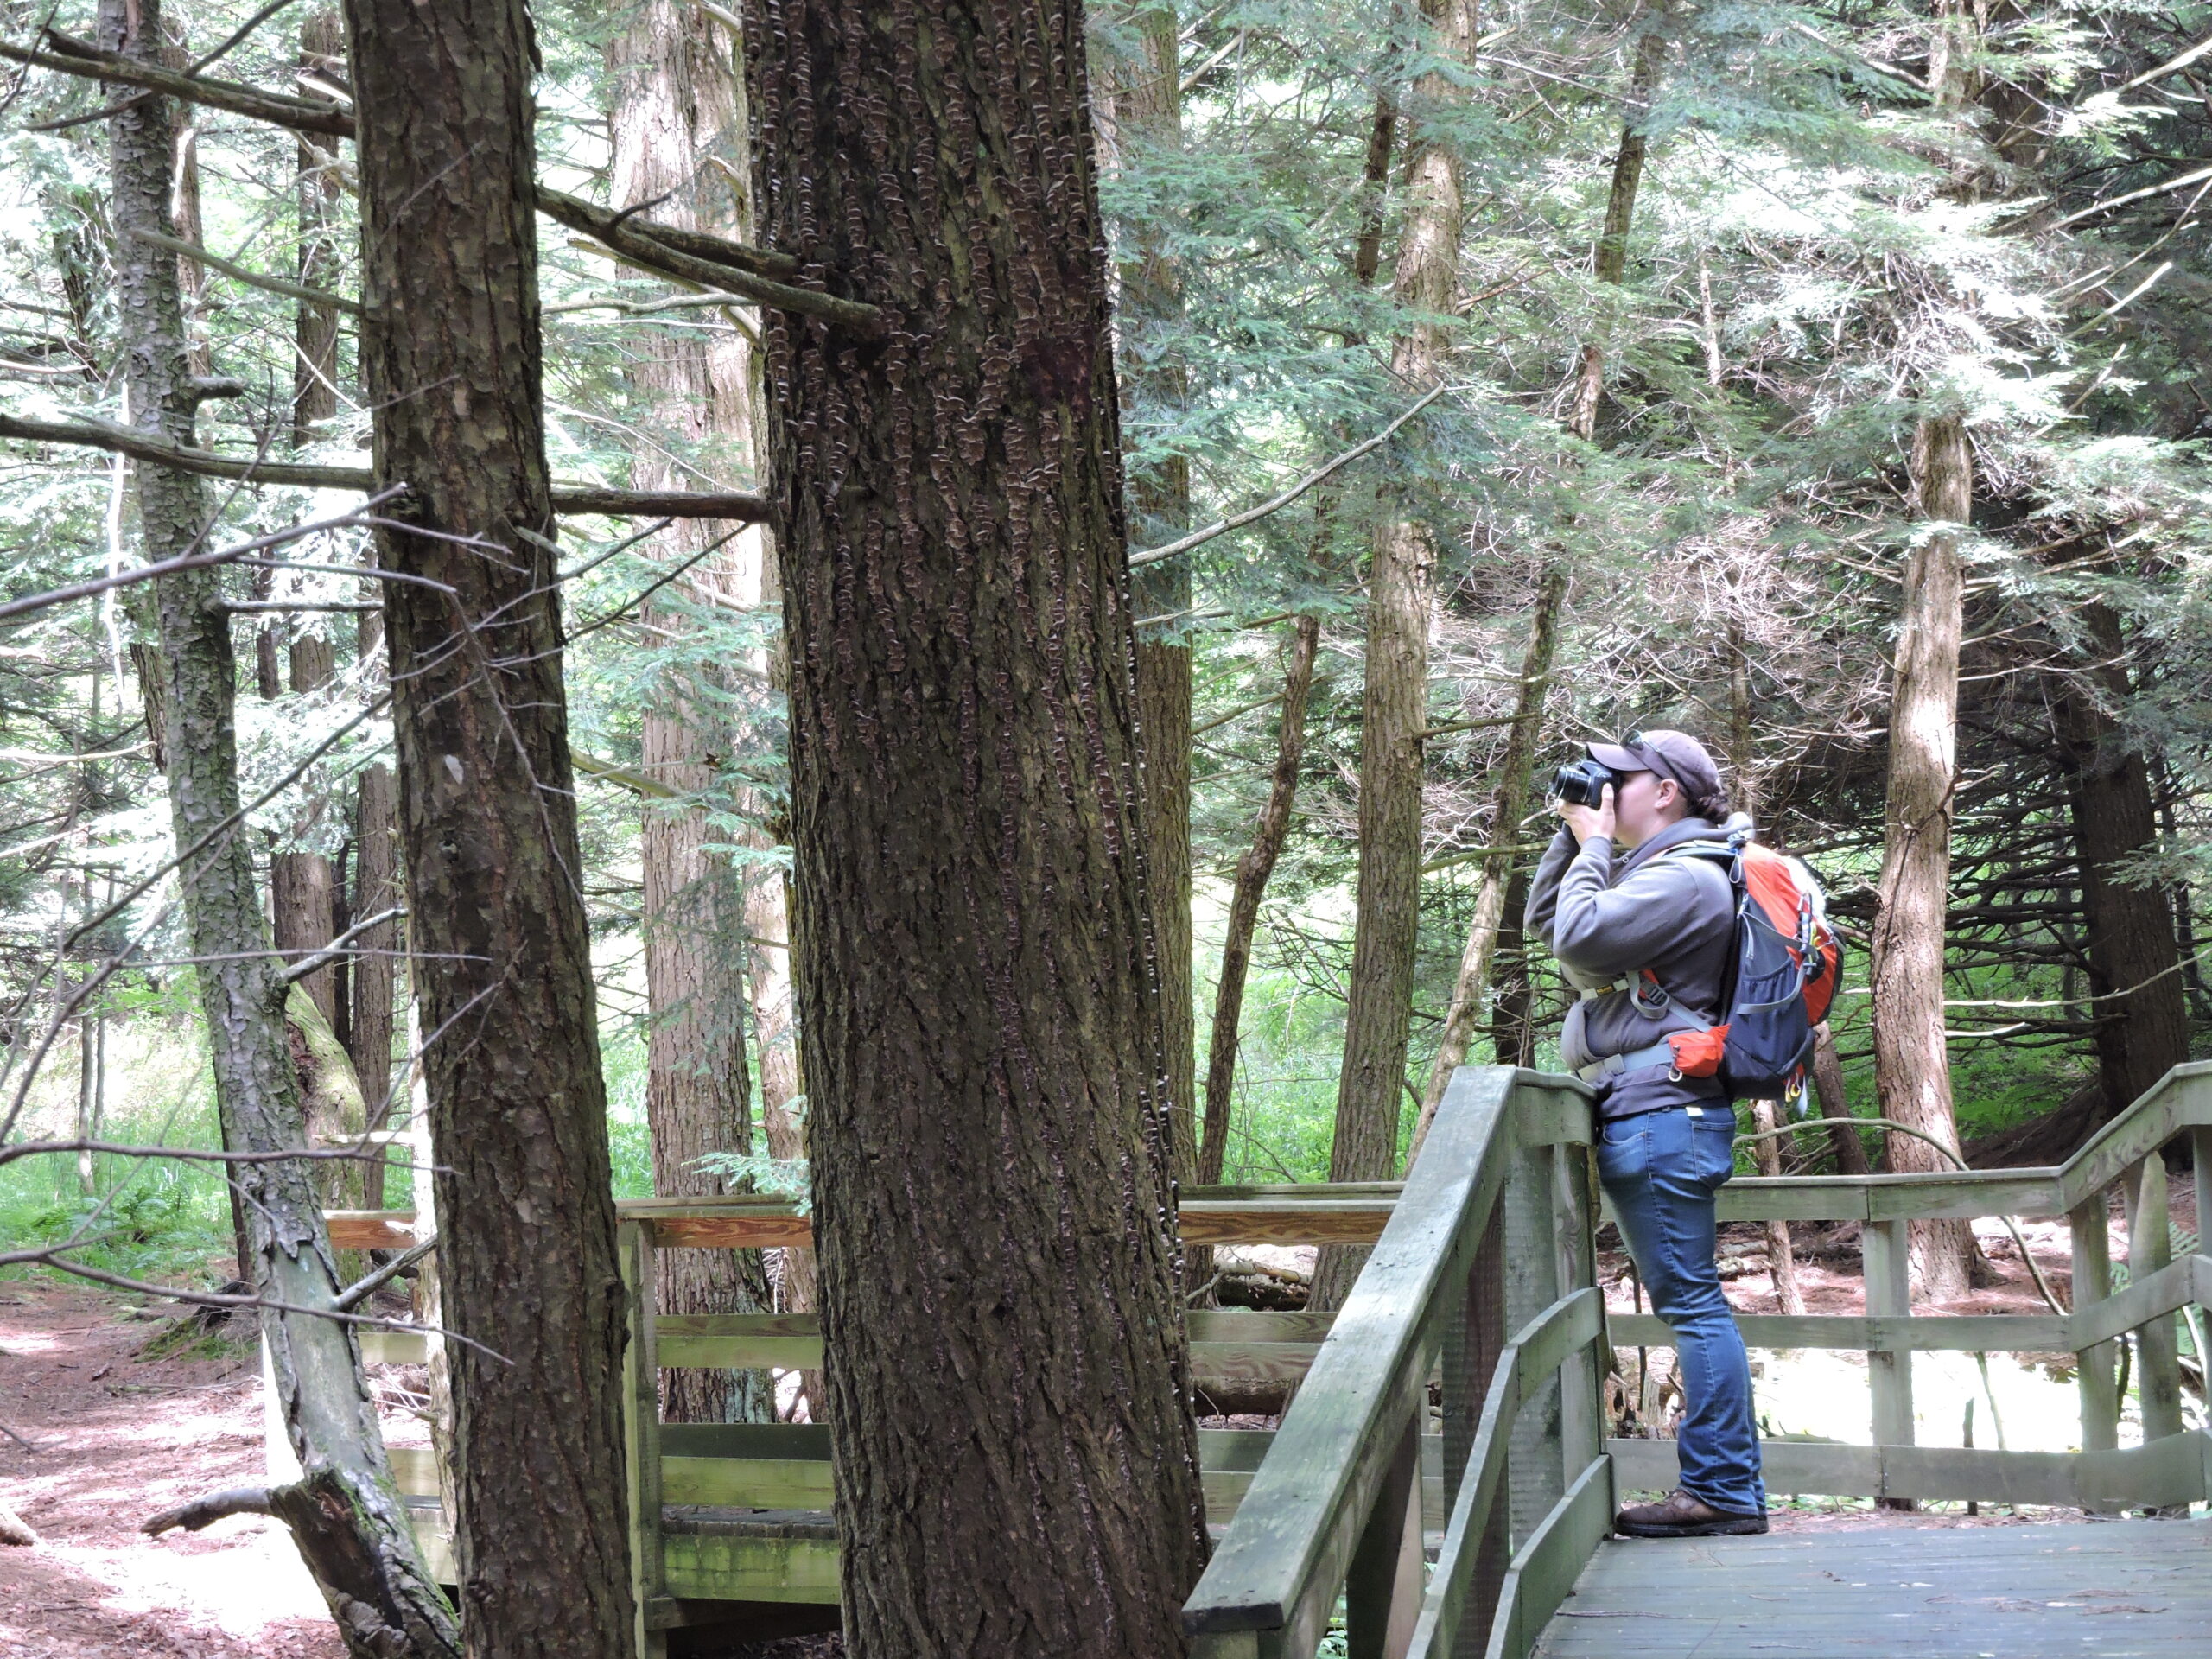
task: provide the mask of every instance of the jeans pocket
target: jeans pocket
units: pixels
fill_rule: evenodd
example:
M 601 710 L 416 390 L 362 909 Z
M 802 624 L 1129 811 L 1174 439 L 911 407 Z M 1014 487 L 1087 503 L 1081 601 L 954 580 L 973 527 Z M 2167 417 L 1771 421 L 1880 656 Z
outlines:
M 1611 1185 L 1635 1180 L 1647 1173 L 1649 1162 L 1649 1135 L 1638 1118 L 1609 1120 L 1600 1123 L 1598 1139 L 1597 1159 L 1601 1183 Z
M 1734 1123 L 1732 1112 L 1716 1117 L 1711 1115 L 1714 1109 L 1707 1107 L 1707 1116 L 1694 1122 L 1693 1141 L 1697 1154 L 1696 1166 L 1705 1184 L 1713 1191 L 1726 1184 L 1735 1173 Z

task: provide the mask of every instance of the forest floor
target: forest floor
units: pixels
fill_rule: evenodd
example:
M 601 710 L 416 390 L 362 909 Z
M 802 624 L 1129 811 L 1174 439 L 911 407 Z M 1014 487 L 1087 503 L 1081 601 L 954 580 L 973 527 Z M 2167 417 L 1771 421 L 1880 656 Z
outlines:
M 106 1292 L 14 1281 L 0 1282 L 0 1421 L 31 1443 L 32 1451 L 0 1434 L 0 1497 L 41 1535 L 37 1547 L 0 1548 L 0 1653 L 25 1659 L 343 1659 L 343 1650 L 316 1590 L 280 1524 L 260 1517 L 234 1516 L 200 1531 L 148 1539 L 137 1528 L 154 1511 L 214 1489 L 264 1482 L 260 1385 L 252 1346 L 207 1341 L 191 1354 L 160 1359 L 140 1352 L 169 1325 L 130 1319 L 126 1299 Z

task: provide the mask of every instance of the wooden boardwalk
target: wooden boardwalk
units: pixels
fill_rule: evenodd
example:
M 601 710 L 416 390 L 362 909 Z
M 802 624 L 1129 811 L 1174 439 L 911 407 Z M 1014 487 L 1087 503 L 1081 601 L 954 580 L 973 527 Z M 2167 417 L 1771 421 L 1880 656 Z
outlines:
M 1861 1659 L 2055 1659 L 2058 1656 L 2212 1656 L 2212 1522 L 2172 1520 L 1956 1528 L 1885 1527 L 1690 1541 L 1611 1541 L 1600 1547 L 1537 1646 L 1539 1659 L 1734 1659 L 1754 1655 L 1834 1655 Z

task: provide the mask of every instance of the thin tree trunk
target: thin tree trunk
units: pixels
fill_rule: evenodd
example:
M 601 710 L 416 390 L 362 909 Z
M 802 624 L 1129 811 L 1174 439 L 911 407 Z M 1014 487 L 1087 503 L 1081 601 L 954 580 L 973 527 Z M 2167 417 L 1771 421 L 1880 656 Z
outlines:
M 461 1647 L 453 1614 L 426 1569 L 390 1471 L 351 1325 L 313 1313 L 330 1307 L 340 1287 L 315 1188 L 306 1165 L 296 1161 L 238 1165 L 232 1178 L 245 1198 L 255 1288 L 270 1301 L 302 1313 L 265 1309 L 261 1324 L 287 1437 L 306 1474 L 277 1503 L 352 1654 L 361 1659 L 457 1655 Z M 163 578 L 156 585 L 169 705 L 168 773 L 175 839 L 180 850 L 207 843 L 181 868 L 180 882 L 226 1145 L 256 1152 L 300 1147 L 307 1129 L 283 1018 L 284 984 L 263 921 L 236 780 L 235 659 L 217 570 L 207 569 Z M 168 100 L 145 97 L 110 118 L 115 270 L 130 410 L 135 424 L 174 443 L 194 444 L 200 391 L 191 375 L 174 257 L 133 238 L 134 231 L 173 234 L 168 203 L 174 137 Z M 138 497 L 146 562 L 174 557 L 198 543 L 209 514 L 198 479 L 149 465 L 140 469 Z M 101 45 L 143 61 L 160 61 L 160 0 L 102 0 L 98 18 Z
M 1435 534 L 1425 519 L 1386 515 L 1376 529 L 1368 580 L 1366 672 L 1363 698 L 1355 936 L 1330 1172 L 1332 1181 L 1388 1179 L 1396 1173 L 1419 919 L 1423 760 L 1429 619 L 1434 601 Z M 1395 299 L 1421 317 L 1398 340 L 1392 353 L 1392 378 L 1398 386 L 1425 389 L 1440 377 L 1450 342 L 1445 319 L 1452 309 L 1463 213 L 1459 162 L 1449 137 L 1423 130 L 1408 161 L 1405 215 L 1395 282 Z M 1430 48 L 1446 61 L 1472 63 L 1478 29 L 1473 0 L 1423 0 L 1421 13 L 1435 36 Z M 1367 1256 L 1362 1247 L 1330 1246 L 1318 1257 L 1310 1306 L 1325 1310 L 1339 1306 Z M 1415 95 L 1424 116 L 1465 98 L 1449 77 L 1433 69 L 1416 82 Z
M 1496 988 L 1489 1030 L 1494 1065 L 1527 1066 L 1533 1062 L 1535 1033 L 1532 994 L 1522 917 L 1526 911 L 1529 872 L 1524 868 L 1513 872 L 1506 890 L 1503 919 L 1493 959 Z
M 747 10 L 766 241 L 812 259 L 810 278 L 884 307 L 887 331 L 868 343 L 767 313 L 769 496 L 786 586 L 802 1036 L 848 1647 L 868 1659 L 1022 1652 L 1071 1659 L 1165 1659 L 1186 1650 L 1179 1611 L 1206 1542 L 1177 1287 L 1162 1016 L 1151 968 L 1118 427 L 1080 8 L 1068 3 L 968 13 L 932 0 L 872 13 L 758 3 Z
M 1916 430 L 1910 464 L 1919 514 L 1938 524 L 1913 549 L 1905 565 L 1893 679 L 1885 850 L 1872 935 L 1871 985 L 1878 1092 L 1882 1115 L 1957 1148 L 1944 1022 L 1944 947 L 1956 755 L 1958 667 L 1962 622 L 1961 537 L 1971 509 L 1973 456 L 1962 423 L 1948 416 L 1923 419 Z M 1942 1302 L 1964 1294 L 1969 1286 L 1972 1235 L 1965 1221 L 1914 1222 L 1910 1249 L 1915 1283 L 1925 1299 Z M 1887 1166 L 1894 1172 L 1943 1171 L 1955 1166 L 1936 1150 L 1911 1136 L 1890 1135 Z
M 1198 1157 L 1190 834 L 1192 664 L 1189 617 L 1192 589 L 1187 556 L 1142 566 L 1133 576 L 1138 628 L 1135 664 L 1148 873 L 1153 901 L 1154 945 L 1168 1054 L 1167 1080 L 1178 1176 L 1192 1179 Z M 1181 272 L 1164 245 L 1163 226 L 1140 222 L 1119 276 L 1117 365 L 1126 406 L 1141 402 L 1173 411 L 1187 400 L 1187 381 L 1178 353 L 1184 310 Z M 1141 0 L 1128 22 L 1141 49 L 1135 60 L 1115 64 L 1107 95 L 1116 153 L 1109 165 L 1173 155 L 1181 148 L 1179 33 L 1174 0 Z M 1133 538 L 1139 546 L 1156 545 L 1183 534 L 1190 525 L 1190 481 L 1187 459 L 1173 455 L 1128 462 L 1128 490 Z
M 1253 844 L 1239 863 L 1226 930 L 1211 1035 L 1198 1184 L 1219 1181 L 1225 1166 L 1226 1139 L 1241 1028 L 1242 1007 L 1261 903 L 1287 835 L 1303 753 L 1304 722 L 1319 635 L 1319 618 L 1299 619 L 1286 673 L 1278 753 L 1268 802 L 1255 825 Z M 1386 93 L 1376 101 L 1363 166 L 1360 216 L 1350 268 L 1354 284 L 1368 288 L 1379 272 L 1386 192 L 1396 124 L 1395 104 Z M 1315 502 L 1312 542 L 1315 563 L 1325 562 L 1338 496 L 1333 491 L 1322 493 Z M 1194 1283 L 1202 1276 L 1194 1267 L 1190 1277 Z
M 2106 604 L 2091 604 L 2082 616 L 2098 667 L 2082 671 L 2092 683 L 2069 685 L 2061 708 L 2060 733 L 2070 779 L 2069 804 L 2079 863 L 2095 1028 L 2094 1041 L 2103 1097 L 2096 1123 L 2107 1122 L 2190 1057 L 2188 1011 L 2173 913 L 2166 890 L 2153 883 L 2133 884 L 2119 873 L 2126 862 L 2156 853 L 2160 843 L 2149 769 L 2105 705 L 2121 706 L 2130 691 L 2124 662 L 2126 645 L 2117 614 Z
M 336 936 L 336 892 L 334 861 L 322 853 L 296 849 L 272 854 L 270 872 L 276 948 L 290 961 L 327 948 Z M 334 654 L 328 639 L 304 633 L 291 640 L 289 653 L 290 690 L 296 696 L 311 693 L 327 683 L 334 670 Z M 320 790 L 307 785 L 289 836 L 296 842 L 319 839 L 331 804 Z M 325 1020 L 335 1027 L 340 1020 L 335 969 L 325 966 L 300 982 Z
M 1815 1031 L 1812 1081 L 1821 1116 L 1834 1119 L 1851 1116 L 1842 1069 L 1828 1026 L 1824 1020 Z M 1859 1131 L 1847 1125 L 1832 1124 L 1828 1130 L 1836 1167 L 1836 1174 L 1866 1174 L 1872 1173 Z
M 1805 1303 L 1795 1274 L 1794 1250 L 1787 1220 L 1774 1219 L 1764 1224 L 1772 1282 L 1781 1313 L 1794 1315 L 1805 1313 Z M 1754 1160 L 1762 1177 L 1777 1177 L 1782 1174 L 1781 1136 L 1769 1134 L 1752 1142 Z M 1776 1101 L 1755 1100 L 1748 1103 L 1755 1131 L 1773 1131 L 1781 1125 Z
M 1238 862 L 1229 908 L 1210 1039 L 1203 1135 L 1196 1179 L 1200 1185 L 1219 1182 L 1224 1175 L 1231 1099 L 1239 1046 L 1243 1001 L 1262 899 L 1287 836 L 1304 752 L 1305 723 L 1319 635 L 1319 618 L 1303 615 L 1295 620 L 1286 659 L 1276 757 L 1268 798 L 1255 823 L 1252 843 Z
M 1408 1160 L 1416 1156 L 1455 1070 L 1463 1064 L 1489 991 L 1491 963 L 1504 915 L 1504 903 L 1541 728 L 1558 619 L 1567 588 L 1567 564 L 1554 554 L 1539 576 L 1530 640 L 1516 692 L 1516 708 L 1492 803 L 1491 842 L 1438 1055 L 1430 1072 Z M 1605 216 L 1593 258 L 1598 282 L 1617 286 L 1624 277 L 1627 245 L 1646 151 L 1646 140 L 1636 119 L 1623 126 L 1613 168 Z M 1586 442 L 1592 440 L 1603 385 L 1604 354 L 1593 342 L 1582 348 L 1576 394 L 1567 418 L 1569 431 Z M 1630 89 L 1632 102 L 1647 107 L 1664 52 L 1664 38 L 1655 32 L 1643 36 Z
M 299 219 L 296 275 L 300 285 L 324 293 L 339 288 L 342 263 L 338 238 L 342 196 L 341 181 L 313 141 L 302 134 L 296 139 L 296 201 Z M 296 302 L 291 442 L 298 448 L 316 442 L 321 424 L 335 417 L 339 405 L 337 385 L 340 314 L 337 306 L 305 298 Z M 335 6 L 319 6 L 302 19 L 297 42 L 300 69 L 324 74 L 343 70 L 345 46 L 342 21 Z
M 746 1058 L 742 884 L 709 823 L 708 799 L 734 740 L 727 678 L 715 666 L 677 656 L 661 670 L 660 692 L 644 716 L 644 772 L 677 796 L 645 800 L 643 821 L 644 940 L 650 1020 L 646 1101 L 656 1193 L 664 1197 L 728 1192 L 728 1179 L 696 1166 L 705 1154 L 751 1152 L 751 1089 Z M 700 160 L 741 133 L 729 45 L 709 16 L 675 0 L 644 0 L 607 50 L 614 84 L 613 195 L 617 208 L 656 200 L 658 221 L 687 230 L 733 231 L 729 213 L 715 208 L 728 187 Z M 632 487 L 663 491 L 694 486 L 699 474 L 753 473 L 747 341 L 734 333 L 646 333 L 628 353 L 628 378 L 643 417 L 669 433 L 675 453 L 697 456 L 688 467 L 658 448 L 641 448 L 631 460 Z M 671 1315 L 760 1313 L 772 1306 L 764 1260 L 757 1250 L 672 1250 L 660 1255 L 659 1310 Z M 665 1378 L 665 1415 L 676 1421 L 772 1421 L 775 1403 L 766 1372 L 683 1369 Z M 711 555 L 645 609 L 654 638 L 690 635 L 727 584 L 738 554 Z M 671 559 L 693 559 L 728 533 L 720 524 L 685 520 L 665 533 Z
M 1431 1070 L 1408 1161 L 1408 1168 L 1418 1154 L 1454 1071 L 1464 1063 L 1488 998 L 1492 960 L 1506 910 L 1506 903 L 1541 728 L 1560 617 L 1569 583 L 1564 563 L 1548 562 L 1539 580 L 1529 641 L 1524 655 L 1507 747 L 1497 774 L 1490 834 L 1476 905 L 1437 1055 Z
M 397 921 L 385 921 L 358 934 L 351 976 L 347 1045 L 364 1096 L 368 1129 L 385 1128 L 392 1105 L 392 1058 L 397 957 L 402 934 Z M 391 767 L 380 760 L 363 769 L 357 780 L 354 806 L 352 916 L 358 923 L 404 903 L 399 864 L 397 787 Z M 382 620 L 372 613 L 360 620 L 356 648 L 364 664 L 374 667 L 382 658 Z M 384 1159 L 365 1165 L 364 1207 L 382 1208 L 386 1169 Z
M 635 1643 L 619 1387 L 625 1324 L 563 679 L 560 613 L 541 404 L 531 25 L 519 0 L 346 0 L 363 223 L 362 394 L 374 415 L 375 476 L 408 490 L 393 509 L 423 531 L 381 529 L 378 565 L 416 580 L 385 584 L 415 991 L 422 1008 L 445 1318 L 480 1346 L 450 1344 L 460 1474 L 455 1534 L 470 1653 L 482 1659 L 620 1659 Z

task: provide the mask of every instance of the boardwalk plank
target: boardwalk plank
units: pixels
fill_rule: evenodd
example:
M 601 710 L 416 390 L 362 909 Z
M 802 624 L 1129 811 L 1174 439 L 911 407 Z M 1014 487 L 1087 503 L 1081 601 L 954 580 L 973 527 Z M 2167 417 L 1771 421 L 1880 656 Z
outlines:
M 2056 1659 L 2056 1656 L 2175 1656 L 2212 1651 L 2212 1523 L 2172 1521 L 1961 1528 L 1881 1528 L 1689 1541 L 1616 1541 L 1603 1544 L 1538 1644 L 1539 1659 L 1723 1659 L 1723 1656 L 1807 1653 L 1862 1656 L 1864 1659 Z

